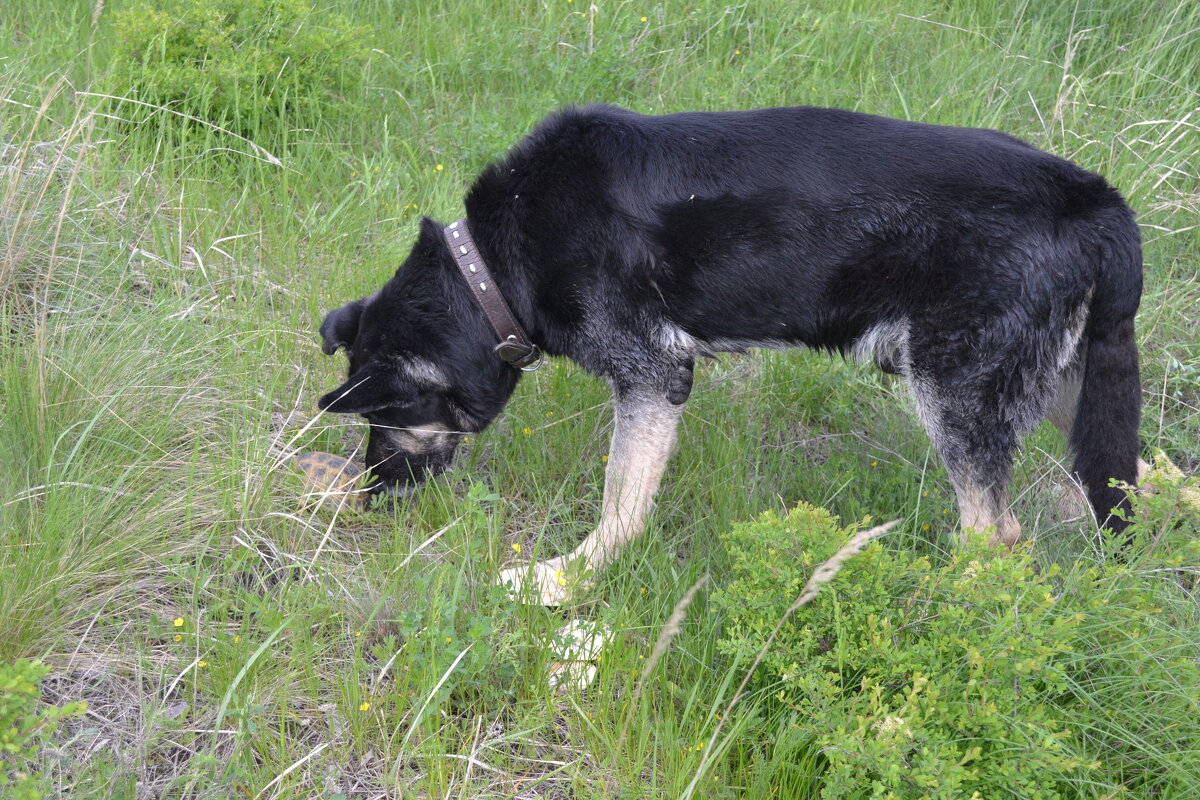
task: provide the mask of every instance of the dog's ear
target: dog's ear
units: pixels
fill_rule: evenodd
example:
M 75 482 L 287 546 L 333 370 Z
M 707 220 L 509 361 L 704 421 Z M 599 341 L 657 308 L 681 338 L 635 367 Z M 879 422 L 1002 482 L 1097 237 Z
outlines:
M 317 405 L 321 410 L 336 413 L 364 414 L 384 408 L 401 406 L 412 401 L 413 385 L 395 368 L 374 361 L 352 374 L 343 385 L 320 398 Z
M 327 356 L 335 353 L 339 347 L 348 347 L 353 344 L 357 336 L 361 316 L 364 308 L 369 298 L 363 298 L 351 302 L 344 306 L 328 313 L 320 325 L 319 332 L 322 339 L 322 350 Z

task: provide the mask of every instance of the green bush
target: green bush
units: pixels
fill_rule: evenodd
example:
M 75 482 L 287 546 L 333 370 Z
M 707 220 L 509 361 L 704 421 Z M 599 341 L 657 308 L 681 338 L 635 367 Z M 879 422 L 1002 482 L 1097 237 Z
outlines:
M 874 544 L 846 564 L 828 587 L 784 626 L 755 675 L 771 704 L 792 714 L 793 736 L 808 743 L 823 798 L 933 798 L 1185 796 L 1200 776 L 1197 648 L 1166 622 L 1158 601 L 1178 589 L 1123 566 L 1036 569 L 1026 549 L 1001 554 L 978 542 L 962 545 L 943 565 Z M 734 566 L 733 580 L 714 599 L 729 617 L 720 649 L 749 663 L 812 573 L 852 533 L 823 509 L 802 505 L 781 518 L 772 512 L 736 527 L 724 538 Z
M 0 795 L 15 800 L 35 800 L 41 796 L 36 787 L 36 776 L 27 771 L 29 762 L 35 759 L 40 742 L 51 734 L 62 718 L 83 713 L 87 705 L 83 702 L 69 703 L 61 708 L 50 706 L 38 711 L 39 684 L 50 668 L 36 661 L 23 660 L 10 664 L 0 664 Z
M 308 124 L 330 100 L 358 84 L 365 55 L 365 30 L 340 15 L 315 13 L 303 0 L 176 0 L 144 4 L 119 14 L 115 23 L 117 44 L 112 75 L 112 93 L 189 114 L 247 136 L 270 135 L 278 125 Z
M 1195 566 L 1200 565 L 1200 479 L 1184 475 L 1160 449 L 1155 453 L 1150 470 L 1140 484 L 1140 493 L 1133 497 L 1133 521 L 1127 532 L 1128 540 L 1142 544 L 1141 550 L 1134 555 L 1144 560 L 1149 568 L 1175 569 L 1182 583 L 1193 589 L 1196 584 Z

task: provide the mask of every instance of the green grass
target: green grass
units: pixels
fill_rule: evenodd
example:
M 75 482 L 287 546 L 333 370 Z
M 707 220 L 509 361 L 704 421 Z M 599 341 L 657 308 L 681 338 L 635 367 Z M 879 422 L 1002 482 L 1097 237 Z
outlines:
M 509 606 L 487 587 L 485 576 L 515 560 L 569 550 L 596 519 L 612 409 L 604 385 L 565 362 L 526 377 L 504 415 L 397 517 L 306 508 L 283 456 L 296 447 L 349 454 L 362 441 L 359 423 L 316 416 L 315 398 L 337 384 L 344 361 L 321 357 L 314 335 L 323 311 L 374 290 L 405 256 L 421 213 L 453 220 L 471 177 L 552 109 L 566 103 L 609 101 L 647 113 L 815 103 L 938 123 L 998 127 L 1107 175 L 1140 213 L 1148 274 L 1140 326 L 1146 406 L 1142 437 L 1191 472 L 1200 467 L 1200 281 L 1200 80 L 1200 6 L 1187 0 L 954 2 L 879 0 L 628 2 L 477 0 L 470 3 L 319 0 L 369 30 L 361 83 L 276 130 L 258 116 L 258 97 L 243 97 L 242 114 L 265 127 L 248 141 L 162 110 L 111 100 L 114 16 L 130 4 L 4 0 L 0 23 L 0 661 L 39 655 L 55 668 L 42 689 L 48 702 L 88 698 L 92 707 L 41 758 L 48 797 L 678 797 L 811 797 L 803 749 L 778 733 L 786 723 L 748 699 L 707 745 L 745 668 L 717 654 L 722 621 L 701 592 L 640 694 L 638 676 L 675 604 L 702 574 L 719 585 L 729 573 L 717 536 L 734 522 L 806 499 L 843 516 L 902 519 L 888 546 L 937 553 L 954 538 L 953 496 L 900 385 L 867 369 L 811 352 L 727 357 L 702 365 L 652 525 L 578 605 L 560 612 Z M 1018 514 L 1045 562 L 1096 555 L 1079 525 L 1057 512 L 1062 444 L 1046 430 L 1029 438 L 1017 468 Z M 587 695 L 547 689 L 548 637 L 569 615 L 601 620 L 613 633 Z M 1200 632 L 1187 603 L 1164 590 L 1164 602 L 1196 643 Z

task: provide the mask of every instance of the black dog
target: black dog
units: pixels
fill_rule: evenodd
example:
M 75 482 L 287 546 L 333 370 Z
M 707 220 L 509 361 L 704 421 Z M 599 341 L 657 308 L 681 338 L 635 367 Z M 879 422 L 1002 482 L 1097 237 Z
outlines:
M 1102 178 L 997 131 L 931 126 L 818 107 L 644 116 L 612 107 L 587 107 L 554 114 L 478 178 L 465 200 L 466 218 L 447 230 L 425 218 L 409 258 L 379 292 L 328 314 L 321 327 L 325 353 L 348 348 L 350 380 L 318 402 L 327 411 L 361 414 L 371 423 L 367 457 L 381 489 L 412 485 L 447 465 L 462 433 L 481 430 L 498 414 L 538 349 L 570 358 L 613 384 L 617 413 L 599 526 L 572 555 L 507 573 L 514 583 L 531 580 L 549 602 L 562 598 L 562 571 L 573 558 L 598 568 L 640 531 L 674 439 L 696 356 L 755 347 L 813 346 L 869 359 L 908 380 L 922 421 L 954 482 L 964 528 L 995 528 L 994 539 L 1012 544 L 1021 531 L 1006 499 L 1011 459 L 1020 436 L 1048 416 L 1070 440 L 1077 472 L 1100 522 L 1118 532 L 1128 524 L 1110 513 L 1129 504 L 1109 479 L 1137 480 L 1140 393 L 1134 323 L 1142 282 L 1139 234 L 1130 208 Z

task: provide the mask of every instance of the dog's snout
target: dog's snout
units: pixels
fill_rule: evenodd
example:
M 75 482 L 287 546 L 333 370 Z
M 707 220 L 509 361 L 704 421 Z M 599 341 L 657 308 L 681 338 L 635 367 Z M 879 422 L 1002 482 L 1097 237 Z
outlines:
M 408 427 L 392 427 L 372 423 L 367 450 L 367 463 L 378 478 L 389 490 L 405 488 L 408 492 L 421 484 L 429 477 L 440 473 L 449 467 L 461 435 L 440 425 L 431 425 Z

